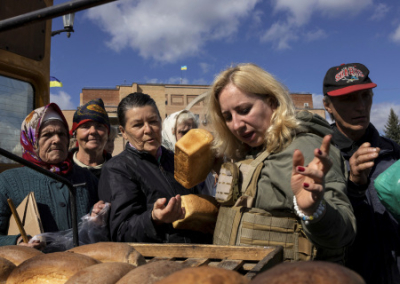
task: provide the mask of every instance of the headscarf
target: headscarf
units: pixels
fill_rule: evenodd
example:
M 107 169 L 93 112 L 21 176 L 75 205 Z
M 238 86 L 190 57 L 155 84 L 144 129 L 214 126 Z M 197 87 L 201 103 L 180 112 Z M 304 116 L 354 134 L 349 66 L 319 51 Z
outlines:
M 64 175 L 68 173 L 72 168 L 72 162 L 69 156 L 65 161 L 55 165 L 44 162 L 38 155 L 39 149 L 38 143 L 39 139 L 40 129 L 44 122 L 48 120 L 61 120 L 68 131 L 68 124 L 63 114 L 58 105 L 54 103 L 51 103 L 47 105 L 34 110 L 26 117 L 21 126 L 20 142 L 23 149 L 22 157 L 26 160 L 57 174 Z
M 100 98 L 89 101 L 88 103 L 87 103 L 79 107 L 75 113 L 73 119 L 73 123 L 72 127 L 70 131 L 70 135 L 73 135 L 73 132 L 81 125 L 89 121 L 94 121 L 103 124 L 107 127 L 109 134 L 110 128 L 109 118 L 105 109 L 103 100 Z
M 163 121 L 162 130 L 162 145 L 166 148 L 174 152 L 175 152 L 175 145 L 177 141 L 176 138 L 174 131 L 175 131 L 177 120 L 180 114 L 184 112 L 189 112 L 186 110 L 181 110 L 170 115 Z

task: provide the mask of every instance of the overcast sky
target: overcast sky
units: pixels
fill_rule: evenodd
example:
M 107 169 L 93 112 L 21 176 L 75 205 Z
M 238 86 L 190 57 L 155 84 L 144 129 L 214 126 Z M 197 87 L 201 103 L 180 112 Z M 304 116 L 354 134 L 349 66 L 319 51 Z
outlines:
M 400 0 L 380 1 L 368 0 L 204 0 L 121 0 L 77 13 L 75 17 L 74 33 L 68 39 L 65 34 L 52 37 L 51 74 L 63 82 L 63 88 L 51 88 L 51 100 L 58 103 L 63 109 L 75 109 L 79 104 L 79 95 L 84 87 L 100 87 L 113 88 L 118 85 L 136 83 L 158 83 L 211 84 L 216 74 L 235 63 L 253 62 L 270 72 L 293 92 L 313 93 L 314 107 L 322 107 L 322 79 L 330 67 L 344 63 L 361 62 L 370 69 L 370 78 L 379 85 L 375 90 L 372 121 L 378 129 L 382 131 L 391 107 L 400 115 L 400 55 Z M 53 22 L 53 30 L 62 29 L 62 18 L 55 18 Z M 55 0 L 54 6 L 67 1 Z M 187 71 L 180 71 L 183 65 L 187 66 Z

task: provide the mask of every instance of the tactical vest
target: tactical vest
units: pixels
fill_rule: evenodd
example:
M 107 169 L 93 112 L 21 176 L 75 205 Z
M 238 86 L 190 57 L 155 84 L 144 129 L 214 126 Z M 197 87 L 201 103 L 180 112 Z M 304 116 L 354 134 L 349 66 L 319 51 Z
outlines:
M 249 159 L 233 163 L 224 163 L 221 168 L 215 197 L 221 204 L 215 229 L 213 243 L 217 245 L 265 246 L 283 246 L 284 250 L 284 261 L 289 261 L 312 260 L 316 255 L 316 250 L 314 246 L 307 238 L 305 234 L 300 221 L 293 212 L 268 212 L 262 209 L 253 207 L 257 191 L 257 185 L 260 174 L 263 167 L 263 161 L 268 157 L 269 153 L 265 151 L 259 155 L 256 159 Z

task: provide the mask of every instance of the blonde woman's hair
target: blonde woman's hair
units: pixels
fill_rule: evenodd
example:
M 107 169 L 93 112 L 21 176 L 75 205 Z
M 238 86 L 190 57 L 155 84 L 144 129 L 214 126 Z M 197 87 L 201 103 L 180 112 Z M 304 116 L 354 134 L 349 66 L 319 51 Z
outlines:
M 216 78 L 209 93 L 207 101 L 208 107 L 208 116 L 210 120 L 214 136 L 214 147 L 220 155 L 225 155 L 230 158 L 234 159 L 241 158 L 246 154 L 248 147 L 235 137 L 228 128 L 221 112 L 221 108 L 218 99 L 221 92 L 227 85 L 232 84 L 242 91 L 254 94 L 267 102 L 275 110 L 271 118 L 271 125 L 265 133 L 265 149 L 271 152 L 280 152 L 291 143 L 296 129 L 300 126 L 295 117 L 295 108 L 289 94 L 289 91 L 269 73 L 256 65 L 247 63 L 231 67 L 219 74 Z

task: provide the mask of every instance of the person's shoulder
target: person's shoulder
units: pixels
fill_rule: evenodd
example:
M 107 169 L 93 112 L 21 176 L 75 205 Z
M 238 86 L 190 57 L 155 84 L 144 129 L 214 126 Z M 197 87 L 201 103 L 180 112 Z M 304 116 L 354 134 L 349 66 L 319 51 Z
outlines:
M 121 166 L 128 163 L 135 163 L 136 159 L 140 158 L 139 157 L 135 155 L 136 154 L 132 151 L 127 150 L 129 149 L 124 149 L 122 152 L 115 156 L 114 156 L 104 164 L 103 168 L 104 169 L 102 170 Z
M 18 168 L 9 169 L 1 173 L 0 176 L 6 177 L 4 176 L 11 177 L 19 177 L 30 175 L 42 175 L 38 172 L 34 171 L 34 170 L 27 167 L 16 167 Z

